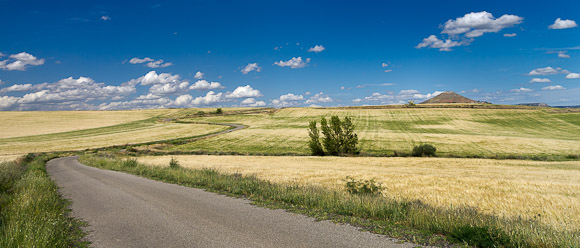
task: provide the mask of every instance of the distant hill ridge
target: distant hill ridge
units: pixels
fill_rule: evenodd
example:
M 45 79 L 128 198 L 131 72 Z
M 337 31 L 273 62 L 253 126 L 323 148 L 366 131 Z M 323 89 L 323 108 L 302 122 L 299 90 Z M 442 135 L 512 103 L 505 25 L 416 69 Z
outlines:
M 430 99 L 420 103 L 421 104 L 428 104 L 447 103 L 478 103 L 477 101 L 467 98 L 456 93 L 452 91 L 446 91 Z

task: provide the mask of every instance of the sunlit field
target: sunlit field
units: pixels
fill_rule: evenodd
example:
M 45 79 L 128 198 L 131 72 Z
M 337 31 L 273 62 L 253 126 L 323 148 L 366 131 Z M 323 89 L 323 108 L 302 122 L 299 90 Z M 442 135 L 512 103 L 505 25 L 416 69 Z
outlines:
M 556 228 L 575 230 L 580 226 L 580 161 L 552 162 L 509 160 L 440 158 L 376 158 L 288 156 L 217 156 L 196 155 L 192 156 L 173 156 L 139 157 L 140 162 L 160 166 L 169 166 L 169 161 L 173 157 L 185 168 L 215 168 L 223 172 L 255 175 L 260 178 L 280 183 L 296 183 L 310 185 L 319 185 L 336 189 L 344 187 L 346 175 L 359 179 L 375 179 L 385 187 L 384 194 L 399 199 L 420 200 L 428 204 L 441 207 L 460 206 L 470 206 L 482 212 L 504 217 L 521 217 L 539 220 Z
M 180 117 L 197 109 L 181 110 L 169 109 L 167 110 L 103 111 L 55 112 L 0 112 L 0 117 L 4 118 L 0 126 L 1 133 L 0 138 L 0 155 L 20 155 L 32 152 L 44 152 L 87 149 L 118 145 L 130 144 L 197 136 L 220 131 L 228 128 L 223 126 L 199 124 L 187 124 L 168 122 L 164 122 L 162 118 L 169 118 L 176 115 Z
M 235 123 L 247 125 L 247 129 L 175 147 L 171 150 L 190 151 L 228 151 L 244 153 L 289 154 L 308 154 L 307 141 L 307 125 L 310 120 L 319 120 L 324 115 L 352 116 L 360 139 L 361 153 L 381 155 L 388 155 L 396 152 L 410 152 L 414 145 L 428 143 L 435 145 L 440 155 L 463 156 L 505 156 L 509 155 L 528 156 L 566 156 L 580 154 L 580 113 L 556 113 L 543 109 L 487 109 L 441 108 L 363 109 L 342 109 L 286 108 L 271 114 L 259 114 L 201 117 L 191 118 L 183 120 L 223 123 Z

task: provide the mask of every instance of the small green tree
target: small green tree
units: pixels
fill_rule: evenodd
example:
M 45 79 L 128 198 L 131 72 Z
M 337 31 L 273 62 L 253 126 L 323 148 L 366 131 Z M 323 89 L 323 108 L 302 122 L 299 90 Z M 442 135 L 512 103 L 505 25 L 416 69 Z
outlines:
M 223 112 L 224 111 L 220 108 L 217 108 L 215 112 L 217 114 L 222 114 Z
M 321 120 L 321 128 L 323 136 L 321 143 L 315 121 L 310 122 L 309 133 L 311 139 L 309 145 L 313 155 L 320 154 L 338 155 L 349 154 L 354 154 L 358 152 L 357 146 L 358 142 L 358 137 L 354 131 L 354 126 L 350 117 L 346 117 L 342 122 L 338 116 L 331 116 L 330 123 L 324 116 Z M 326 151 L 322 150 L 323 146 Z
M 316 125 L 316 121 L 310 121 L 309 126 L 309 134 L 310 138 L 309 145 L 311 152 L 312 155 L 319 156 L 323 156 L 325 155 L 324 151 L 320 142 L 319 133 L 319 131 Z
M 416 105 L 414 101 L 413 100 L 409 100 L 407 104 L 404 105 L 407 107 L 416 107 Z

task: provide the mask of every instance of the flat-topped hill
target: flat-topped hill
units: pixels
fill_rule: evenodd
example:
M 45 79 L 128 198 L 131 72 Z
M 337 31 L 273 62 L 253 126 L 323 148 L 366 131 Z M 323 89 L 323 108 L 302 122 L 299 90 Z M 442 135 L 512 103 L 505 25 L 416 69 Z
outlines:
M 447 103 L 476 103 L 478 102 L 468 98 L 467 98 L 456 93 L 451 91 L 446 91 L 430 99 L 420 103 L 421 104 L 428 104 Z

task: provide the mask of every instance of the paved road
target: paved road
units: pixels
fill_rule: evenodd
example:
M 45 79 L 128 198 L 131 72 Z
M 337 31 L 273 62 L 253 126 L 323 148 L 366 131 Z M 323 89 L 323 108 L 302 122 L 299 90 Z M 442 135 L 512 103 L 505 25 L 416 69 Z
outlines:
M 80 164 L 75 156 L 55 159 L 48 162 L 47 171 L 60 187 L 61 194 L 72 200 L 73 215 L 88 222 L 88 238 L 95 247 L 412 247 L 412 244 L 398 244 L 384 236 L 362 232 L 349 225 L 341 225 L 326 221 L 318 222 L 308 217 L 279 210 L 271 210 L 250 205 L 248 200 L 232 198 L 200 190 L 151 180 L 123 173 L 98 169 Z

